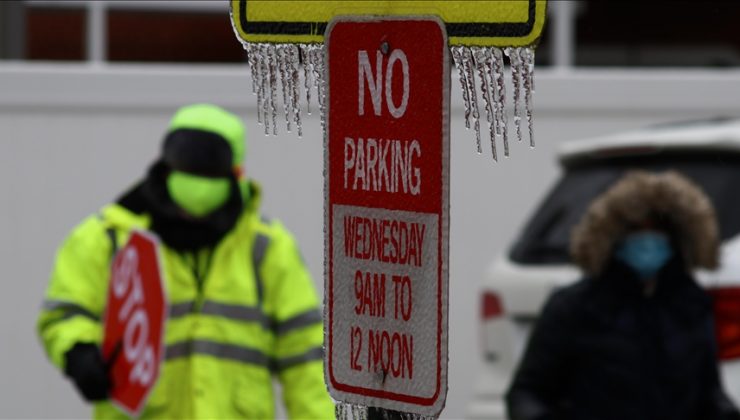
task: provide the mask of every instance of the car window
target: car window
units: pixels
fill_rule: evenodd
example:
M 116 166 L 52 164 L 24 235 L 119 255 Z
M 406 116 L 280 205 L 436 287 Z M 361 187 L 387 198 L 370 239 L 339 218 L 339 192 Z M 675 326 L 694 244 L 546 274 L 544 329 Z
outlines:
M 694 181 L 702 188 L 712 201 L 718 216 L 722 240 L 726 240 L 740 233 L 740 156 L 726 152 L 682 154 L 673 152 L 637 157 L 627 157 L 593 160 L 570 165 L 548 194 L 527 223 L 511 249 L 510 256 L 513 261 L 525 264 L 551 264 L 566 263 L 570 261 L 568 249 L 571 230 L 580 219 L 593 199 L 608 188 L 626 172 L 633 169 L 642 169 L 652 171 L 676 170 Z

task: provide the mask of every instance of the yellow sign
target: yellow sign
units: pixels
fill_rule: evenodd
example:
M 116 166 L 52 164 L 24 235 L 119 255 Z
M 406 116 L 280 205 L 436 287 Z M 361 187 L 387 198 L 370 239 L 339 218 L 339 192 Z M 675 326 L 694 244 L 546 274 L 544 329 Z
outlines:
M 542 33 L 546 14 L 546 0 L 481 0 L 477 1 L 459 0 L 434 1 L 420 0 L 360 0 L 326 1 L 309 0 L 295 1 L 271 0 L 231 0 L 232 21 L 238 35 L 242 41 L 256 43 L 322 43 L 326 25 L 334 16 L 343 15 L 437 15 L 445 22 L 450 45 L 513 47 L 523 47 L 535 44 Z

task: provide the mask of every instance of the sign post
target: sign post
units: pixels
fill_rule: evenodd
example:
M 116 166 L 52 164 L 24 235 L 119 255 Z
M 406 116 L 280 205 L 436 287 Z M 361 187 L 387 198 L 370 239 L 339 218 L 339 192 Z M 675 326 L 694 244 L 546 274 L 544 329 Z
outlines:
M 130 416 L 138 416 L 151 390 L 156 383 L 163 354 L 162 344 L 167 305 L 165 299 L 157 250 L 157 239 L 143 232 L 134 232 L 126 245 L 117 253 L 112 265 L 104 327 L 105 334 L 102 349 L 103 355 L 109 364 L 109 373 L 112 384 L 110 399 Z
M 449 223 L 449 58 L 444 24 L 436 17 L 354 17 L 334 19 L 327 27 L 328 122 L 325 148 L 326 286 L 325 324 L 326 344 L 325 375 L 332 396 L 339 401 L 425 415 L 437 415 L 444 406 L 447 389 L 448 260 Z

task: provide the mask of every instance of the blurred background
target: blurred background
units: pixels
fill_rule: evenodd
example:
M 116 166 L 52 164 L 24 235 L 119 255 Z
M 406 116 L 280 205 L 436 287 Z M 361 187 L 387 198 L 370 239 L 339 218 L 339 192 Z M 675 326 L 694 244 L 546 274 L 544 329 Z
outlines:
M 169 118 L 178 106 L 195 102 L 213 102 L 243 116 L 248 128 L 247 174 L 264 184 L 264 213 L 281 219 L 295 234 L 319 290 L 323 290 L 323 162 L 322 135 L 317 113 L 304 117 L 304 138 L 284 132 L 276 138 L 264 136 L 256 121 L 256 108 L 245 53 L 232 32 L 227 0 L 189 1 L 122 1 L 0 0 L 0 259 L 5 285 L 0 311 L 0 418 L 78 418 L 90 415 L 71 385 L 47 362 L 35 334 L 35 322 L 57 246 L 73 225 L 111 200 L 142 176 L 156 155 Z M 546 33 L 536 52 L 535 134 L 537 147 L 513 143 L 512 156 L 494 163 L 488 154 L 476 154 L 473 133 L 464 129 L 462 99 L 453 70 L 451 132 L 451 241 L 450 245 L 449 392 L 443 418 L 465 418 L 482 361 L 478 326 L 480 292 L 488 265 L 509 246 L 526 219 L 559 174 L 556 153 L 561 142 L 671 121 L 740 115 L 740 33 L 737 26 L 740 3 L 680 1 L 620 2 L 551 0 Z

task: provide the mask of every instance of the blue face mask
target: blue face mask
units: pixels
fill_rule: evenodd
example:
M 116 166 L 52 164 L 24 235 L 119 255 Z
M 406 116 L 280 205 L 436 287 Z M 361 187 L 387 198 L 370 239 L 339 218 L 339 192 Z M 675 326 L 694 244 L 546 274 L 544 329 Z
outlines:
M 657 232 L 640 232 L 627 235 L 616 251 L 616 255 L 619 259 L 630 267 L 643 279 L 652 278 L 669 260 L 672 256 L 673 252 L 667 235 Z

